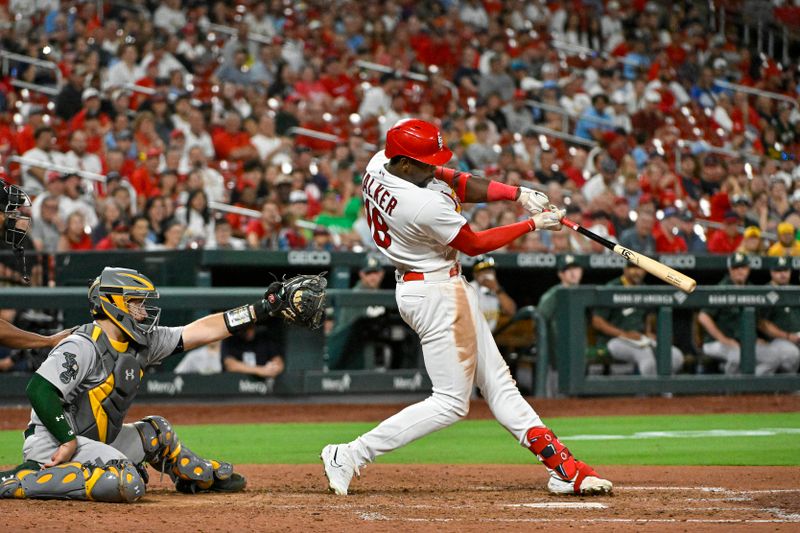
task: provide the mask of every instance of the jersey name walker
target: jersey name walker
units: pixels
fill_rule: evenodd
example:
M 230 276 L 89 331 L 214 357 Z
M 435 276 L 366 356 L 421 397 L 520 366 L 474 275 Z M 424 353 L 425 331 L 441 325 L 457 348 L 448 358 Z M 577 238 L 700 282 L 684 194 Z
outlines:
M 369 162 L 362 184 L 362 191 L 366 216 L 374 241 L 382 253 L 389 258 L 396 268 L 402 272 L 410 271 L 429 272 L 451 268 L 455 263 L 458 252 L 449 246 L 467 220 L 459 214 L 460 205 L 451 188 L 444 182 L 434 179 L 429 182 L 426 188 L 420 187 L 390 173 L 384 166 L 390 161 L 381 150 Z

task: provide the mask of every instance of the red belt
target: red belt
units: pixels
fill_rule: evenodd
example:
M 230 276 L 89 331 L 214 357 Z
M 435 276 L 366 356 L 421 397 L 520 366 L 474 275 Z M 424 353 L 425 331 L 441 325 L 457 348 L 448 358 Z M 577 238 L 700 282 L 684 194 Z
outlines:
M 419 272 L 410 271 L 403 274 L 402 279 L 404 282 L 413 281 L 421 281 L 425 279 L 425 273 Z M 449 271 L 449 277 L 454 277 L 460 275 L 460 269 L 459 265 L 454 265 Z

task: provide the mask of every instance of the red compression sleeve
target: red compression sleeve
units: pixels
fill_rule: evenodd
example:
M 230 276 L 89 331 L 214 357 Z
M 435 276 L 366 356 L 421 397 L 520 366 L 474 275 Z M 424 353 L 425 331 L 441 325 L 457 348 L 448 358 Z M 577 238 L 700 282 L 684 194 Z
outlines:
M 493 228 L 476 233 L 472 231 L 468 224 L 464 224 L 457 235 L 449 244 L 453 248 L 470 256 L 473 256 L 493 251 L 513 241 L 523 235 L 535 229 L 535 225 L 532 219 L 527 220 L 504 226 Z
M 439 166 L 435 170 L 434 174 L 436 178 L 446 182 L 446 183 L 452 187 L 458 197 L 462 202 L 466 202 L 466 186 L 471 174 L 466 172 L 457 171 L 453 169 Z
M 518 187 L 511 186 L 497 181 L 490 181 L 487 188 L 487 201 L 492 202 L 492 201 L 509 200 L 516 200 Z
M 467 181 L 474 176 L 469 173 L 439 166 L 441 167 L 436 167 L 434 174 L 436 178 L 444 181 L 453 188 L 459 198 L 463 202 L 467 202 L 486 201 L 490 202 L 506 200 L 516 200 L 518 192 L 518 187 L 507 185 L 501 182 L 485 180 L 481 179 L 482 183 L 486 183 L 486 189 L 485 198 L 481 198 L 482 192 L 476 194 L 480 197 L 475 197 L 476 193 L 473 191 L 471 199 L 467 200 Z

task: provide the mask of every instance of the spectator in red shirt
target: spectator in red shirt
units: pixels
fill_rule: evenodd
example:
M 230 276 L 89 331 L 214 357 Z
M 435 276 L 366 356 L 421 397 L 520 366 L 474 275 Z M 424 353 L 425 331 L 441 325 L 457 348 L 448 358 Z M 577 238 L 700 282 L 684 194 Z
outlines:
M 686 241 L 678 233 L 679 214 L 677 209 L 673 207 L 669 207 L 663 210 L 663 217 L 659 224 L 657 224 L 654 230 L 654 234 L 656 243 L 656 252 L 669 254 L 678 253 L 686 253 L 688 249 Z
M 29 107 L 27 122 L 18 132 L 16 138 L 16 153 L 23 154 L 36 146 L 34 132 L 40 127 L 44 125 L 44 106 L 34 104 Z M 9 125 L 13 124 L 9 121 Z M 4 125 L 0 125 L 1 129 Z
M 99 241 L 95 246 L 95 250 L 107 250 L 132 249 L 135 247 L 131 244 L 129 232 L 130 228 L 127 224 L 120 220 L 114 224 L 109 235 Z
M 268 201 L 263 204 L 261 211 L 261 217 L 258 219 L 251 220 L 246 229 L 246 239 L 249 247 L 253 249 L 268 249 L 277 250 L 279 246 L 279 236 L 281 225 L 281 216 L 277 204 L 271 201 Z
M 62 233 L 58 245 L 58 251 L 62 252 L 91 250 L 93 246 L 90 233 L 86 231 L 86 222 L 83 213 L 79 211 L 73 211 L 67 218 L 64 231 Z
M 242 123 L 241 118 L 238 113 L 231 111 L 224 116 L 224 129 L 216 132 L 212 138 L 217 158 L 225 160 L 244 160 L 258 158 L 258 153 L 254 146 L 251 144 L 249 135 L 242 129 Z
M 355 81 L 348 76 L 341 61 L 338 57 L 334 57 L 325 65 L 325 72 L 320 78 L 320 82 L 325 88 L 330 96 L 334 101 L 334 106 L 339 107 L 344 107 L 350 110 L 357 109 L 358 101 L 355 95 L 355 89 L 356 85 Z
M 300 79 L 295 82 L 293 88 L 293 92 L 297 94 L 304 100 L 310 100 L 322 102 L 329 102 L 327 87 L 318 79 L 317 71 L 310 65 L 306 65 L 301 72 Z
M 131 159 L 126 159 L 123 151 L 118 148 L 108 149 L 106 154 L 105 165 L 105 174 L 112 172 L 116 172 L 120 175 L 130 179 L 130 178 L 136 170 L 135 162 Z
M 91 87 L 83 90 L 82 95 L 83 108 L 70 120 L 70 131 L 73 131 L 84 128 L 84 123 L 89 113 L 99 121 L 104 134 L 110 129 L 111 123 L 110 119 L 106 114 L 101 112 L 101 103 L 100 94 L 98 90 Z
M 158 134 L 155 127 L 155 119 L 153 114 L 149 111 L 138 112 L 134 123 L 134 140 L 140 154 L 145 153 L 151 148 L 155 148 L 162 150 L 166 147 Z
M 143 164 L 136 169 L 131 177 L 130 181 L 136 191 L 138 196 L 145 198 L 150 197 L 155 191 L 158 185 L 158 169 L 160 162 L 161 151 L 156 148 L 150 148 L 146 154 L 146 158 Z
M 326 121 L 324 117 L 325 110 L 321 104 L 316 102 L 308 102 L 305 109 L 304 118 L 301 123 L 301 127 L 328 134 L 335 135 L 334 129 L 330 122 Z M 329 152 L 335 149 L 336 143 L 334 142 L 304 135 L 298 135 L 295 139 L 296 146 L 307 148 L 315 152 Z
M 741 243 L 743 236 L 739 234 L 738 227 L 740 220 L 738 216 L 733 212 L 729 210 L 724 217 L 724 228 L 713 233 L 708 242 L 707 246 L 709 253 L 722 254 L 730 254 L 734 253 Z

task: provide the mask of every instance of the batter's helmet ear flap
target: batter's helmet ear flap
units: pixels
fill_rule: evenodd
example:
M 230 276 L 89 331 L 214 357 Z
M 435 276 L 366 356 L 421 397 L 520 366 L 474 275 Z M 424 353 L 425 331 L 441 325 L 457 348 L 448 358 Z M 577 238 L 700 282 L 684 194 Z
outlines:
M 425 121 L 417 119 L 405 119 L 397 122 L 387 133 L 386 144 L 384 150 L 386 156 L 391 159 L 397 156 L 405 156 L 420 162 L 432 165 L 444 165 L 452 156 L 452 152 L 444 145 L 441 133 L 436 126 Z

